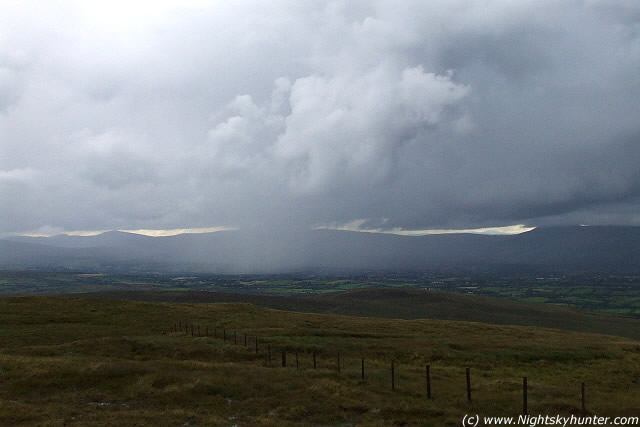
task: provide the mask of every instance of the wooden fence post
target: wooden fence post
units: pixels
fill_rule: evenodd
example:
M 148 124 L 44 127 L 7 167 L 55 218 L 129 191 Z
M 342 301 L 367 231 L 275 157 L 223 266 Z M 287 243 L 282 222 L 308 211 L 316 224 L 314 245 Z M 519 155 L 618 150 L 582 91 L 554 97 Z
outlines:
M 299 364 L 298 353 L 296 350 L 295 354 L 296 364 L 296 369 L 299 369 Z
M 338 351 L 337 356 L 337 369 L 338 375 L 341 371 L 340 360 L 340 354 Z
M 180 319 L 179 321 L 179 329 L 180 333 L 182 329 L 182 323 Z
M 364 358 L 362 358 L 361 361 L 361 379 L 364 383 L 365 379 L 365 365 Z
M 234 336 L 234 344 L 237 345 L 237 337 L 236 332 L 235 330 L 233 334 Z
M 194 334 L 194 328 L 192 323 L 191 325 L 191 335 L 193 338 Z
M 282 350 L 282 367 L 286 367 L 286 351 L 284 350 Z
M 226 330 L 227 329 L 223 328 L 223 341 L 227 342 L 226 341 Z
M 258 336 L 256 336 L 255 339 L 255 353 L 258 354 Z
M 317 368 L 316 361 L 316 353 L 314 350 L 313 355 L 313 368 L 315 369 Z
M 466 375 L 467 395 L 467 399 L 470 404 L 472 402 L 471 391 L 470 372 L 470 368 L 467 367 L 466 370 Z
M 395 375 L 394 364 L 394 360 L 392 360 L 391 363 L 391 385 L 392 390 L 395 390 Z
M 272 359 L 271 356 L 271 344 L 268 344 L 268 361 L 270 364 Z
M 525 375 L 523 378 L 523 415 L 527 415 L 528 413 L 528 389 L 527 378 Z
M 426 374 L 426 384 L 427 398 L 430 399 L 431 399 L 431 382 L 430 369 L 430 365 L 426 365 L 425 376 Z
M 198 337 L 202 336 L 201 335 L 200 329 L 200 325 L 197 325 Z
M 244 333 L 244 346 L 247 347 L 247 335 L 248 334 Z

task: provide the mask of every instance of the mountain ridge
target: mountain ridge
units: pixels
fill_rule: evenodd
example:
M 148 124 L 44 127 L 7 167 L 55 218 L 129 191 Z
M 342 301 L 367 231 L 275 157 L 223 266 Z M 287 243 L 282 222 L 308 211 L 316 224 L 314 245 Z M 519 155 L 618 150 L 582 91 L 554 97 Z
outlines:
M 409 236 L 336 230 L 318 230 L 281 233 L 234 231 L 221 231 L 210 233 L 188 233 L 171 236 L 154 237 L 114 230 L 94 236 L 17 237 L 0 241 L 0 268 L 120 269 L 146 269 L 150 271 L 171 271 L 223 273 L 265 273 L 316 270 L 335 272 L 351 272 L 375 270 L 416 271 L 447 268 L 479 269 L 488 268 L 518 268 L 551 271 L 593 271 L 635 273 L 640 271 L 640 226 L 566 226 L 540 228 L 514 235 L 448 234 Z

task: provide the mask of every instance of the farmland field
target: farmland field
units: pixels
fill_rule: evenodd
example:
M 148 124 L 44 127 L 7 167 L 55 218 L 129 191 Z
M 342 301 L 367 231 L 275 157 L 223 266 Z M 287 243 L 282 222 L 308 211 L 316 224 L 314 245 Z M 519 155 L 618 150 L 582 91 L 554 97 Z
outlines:
M 597 274 L 551 275 L 533 275 L 519 274 L 499 276 L 490 273 L 458 276 L 452 273 L 386 274 L 353 275 L 342 277 L 325 276 L 307 273 L 294 275 L 194 275 L 136 274 L 87 274 L 66 272 L 2 271 L 0 275 L 0 295 L 71 294 L 93 292 L 124 291 L 225 292 L 250 295 L 301 296 L 338 292 L 366 288 L 384 288 L 444 291 L 470 295 L 482 295 L 507 299 L 574 307 L 620 315 L 640 318 L 640 277 Z

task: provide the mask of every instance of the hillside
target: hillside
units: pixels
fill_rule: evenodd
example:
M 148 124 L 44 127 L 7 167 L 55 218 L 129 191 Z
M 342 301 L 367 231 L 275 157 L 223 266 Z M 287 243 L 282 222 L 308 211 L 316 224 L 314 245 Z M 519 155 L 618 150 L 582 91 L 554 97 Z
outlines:
M 274 296 L 238 294 L 219 292 L 168 292 L 146 291 L 116 291 L 92 293 L 86 295 L 103 298 L 161 302 L 198 303 L 232 302 L 247 303 L 275 309 L 303 312 L 398 319 L 430 319 L 468 321 L 502 325 L 517 325 L 556 328 L 574 331 L 598 333 L 623 336 L 640 339 L 640 319 L 629 318 L 547 304 L 518 302 L 504 299 L 479 296 L 469 296 L 446 292 L 399 289 L 383 289 L 377 288 L 304 296 Z
M 15 237 L 11 240 L 0 241 L 0 268 L 39 268 L 94 271 L 161 271 L 231 273 L 307 271 L 421 271 L 433 269 L 488 271 L 494 270 L 543 271 L 592 271 L 634 273 L 640 272 L 640 227 L 552 227 L 537 229 L 517 235 L 506 236 L 463 234 L 431 235 L 417 237 L 330 230 L 279 233 L 236 231 L 196 234 L 184 234 L 168 237 L 151 237 L 119 232 L 109 232 L 92 237 L 58 236 L 47 238 Z
M 278 311 L 245 304 L 166 304 L 63 297 L 0 297 L 0 422 L 4 425 L 26 424 L 53 425 L 292 425 L 459 425 L 463 415 L 471 412 L 483 415 L 518 415 L 522 409 L 522 376 L 528 376 L 528 411 L 533 414 L 581 414 L 580 386 L 586 383 L 586 413 L 607 416 L 640 415 L 640 342 L 616 337 L 516 326 L 497 326 L 470 322 L 376 319 Z M 432 400 L 425 395 L 425 366 L 430 364 Z M 465 370 L 469 368 L 473 401 L 468 404 L 465 389 Z M 174 333 L 174 327 L 188 322 L 187 333 Z M 391 389 L 390 365 L 393 360 L 395 390 Z M 286 368 L 281 363 L 282 349 L 288 354 Z M 365 359 L 365 381 L 361 381 L 361 362 Z M 260 340 L 257 354 L 255 350 L 256 335 Z M 315 352 L 317 367 L 312 366 Z

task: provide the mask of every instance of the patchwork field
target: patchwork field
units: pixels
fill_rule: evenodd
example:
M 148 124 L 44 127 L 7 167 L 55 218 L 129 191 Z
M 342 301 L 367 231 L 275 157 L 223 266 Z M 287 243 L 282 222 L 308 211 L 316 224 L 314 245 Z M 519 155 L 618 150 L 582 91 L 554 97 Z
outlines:
M 640 276 L 595 273 L 553 274 L 530 274 L 524 273 L 500 274 L 481 272 L 471 274 L 441 273 L 375 273 L 341 276 L 326 276 L 313 274 L 221 275 L 204 274 L 196 275 L 140 274 L 118 274 L 114 273 L 92 274 L 63 271 L 21 271 L 0 271 L 0 295 L 39 295 L 118 292 L 163 291 L 175 293 L 175 299 L 188 299 L 191 293 L 198 292 L 203 294 L 217 292 L 278 297 L 303 297 L 316 296 L 312 300 L 321 301 L 324 294 L 328 294 L 369 288 L 386 289 L 401 289 L 411 291 L 440 291 L 466 295 L 479 295 L 515 301 L 543 303 L 554 306 L 571 307 L 612 314 L 640 318 Z

